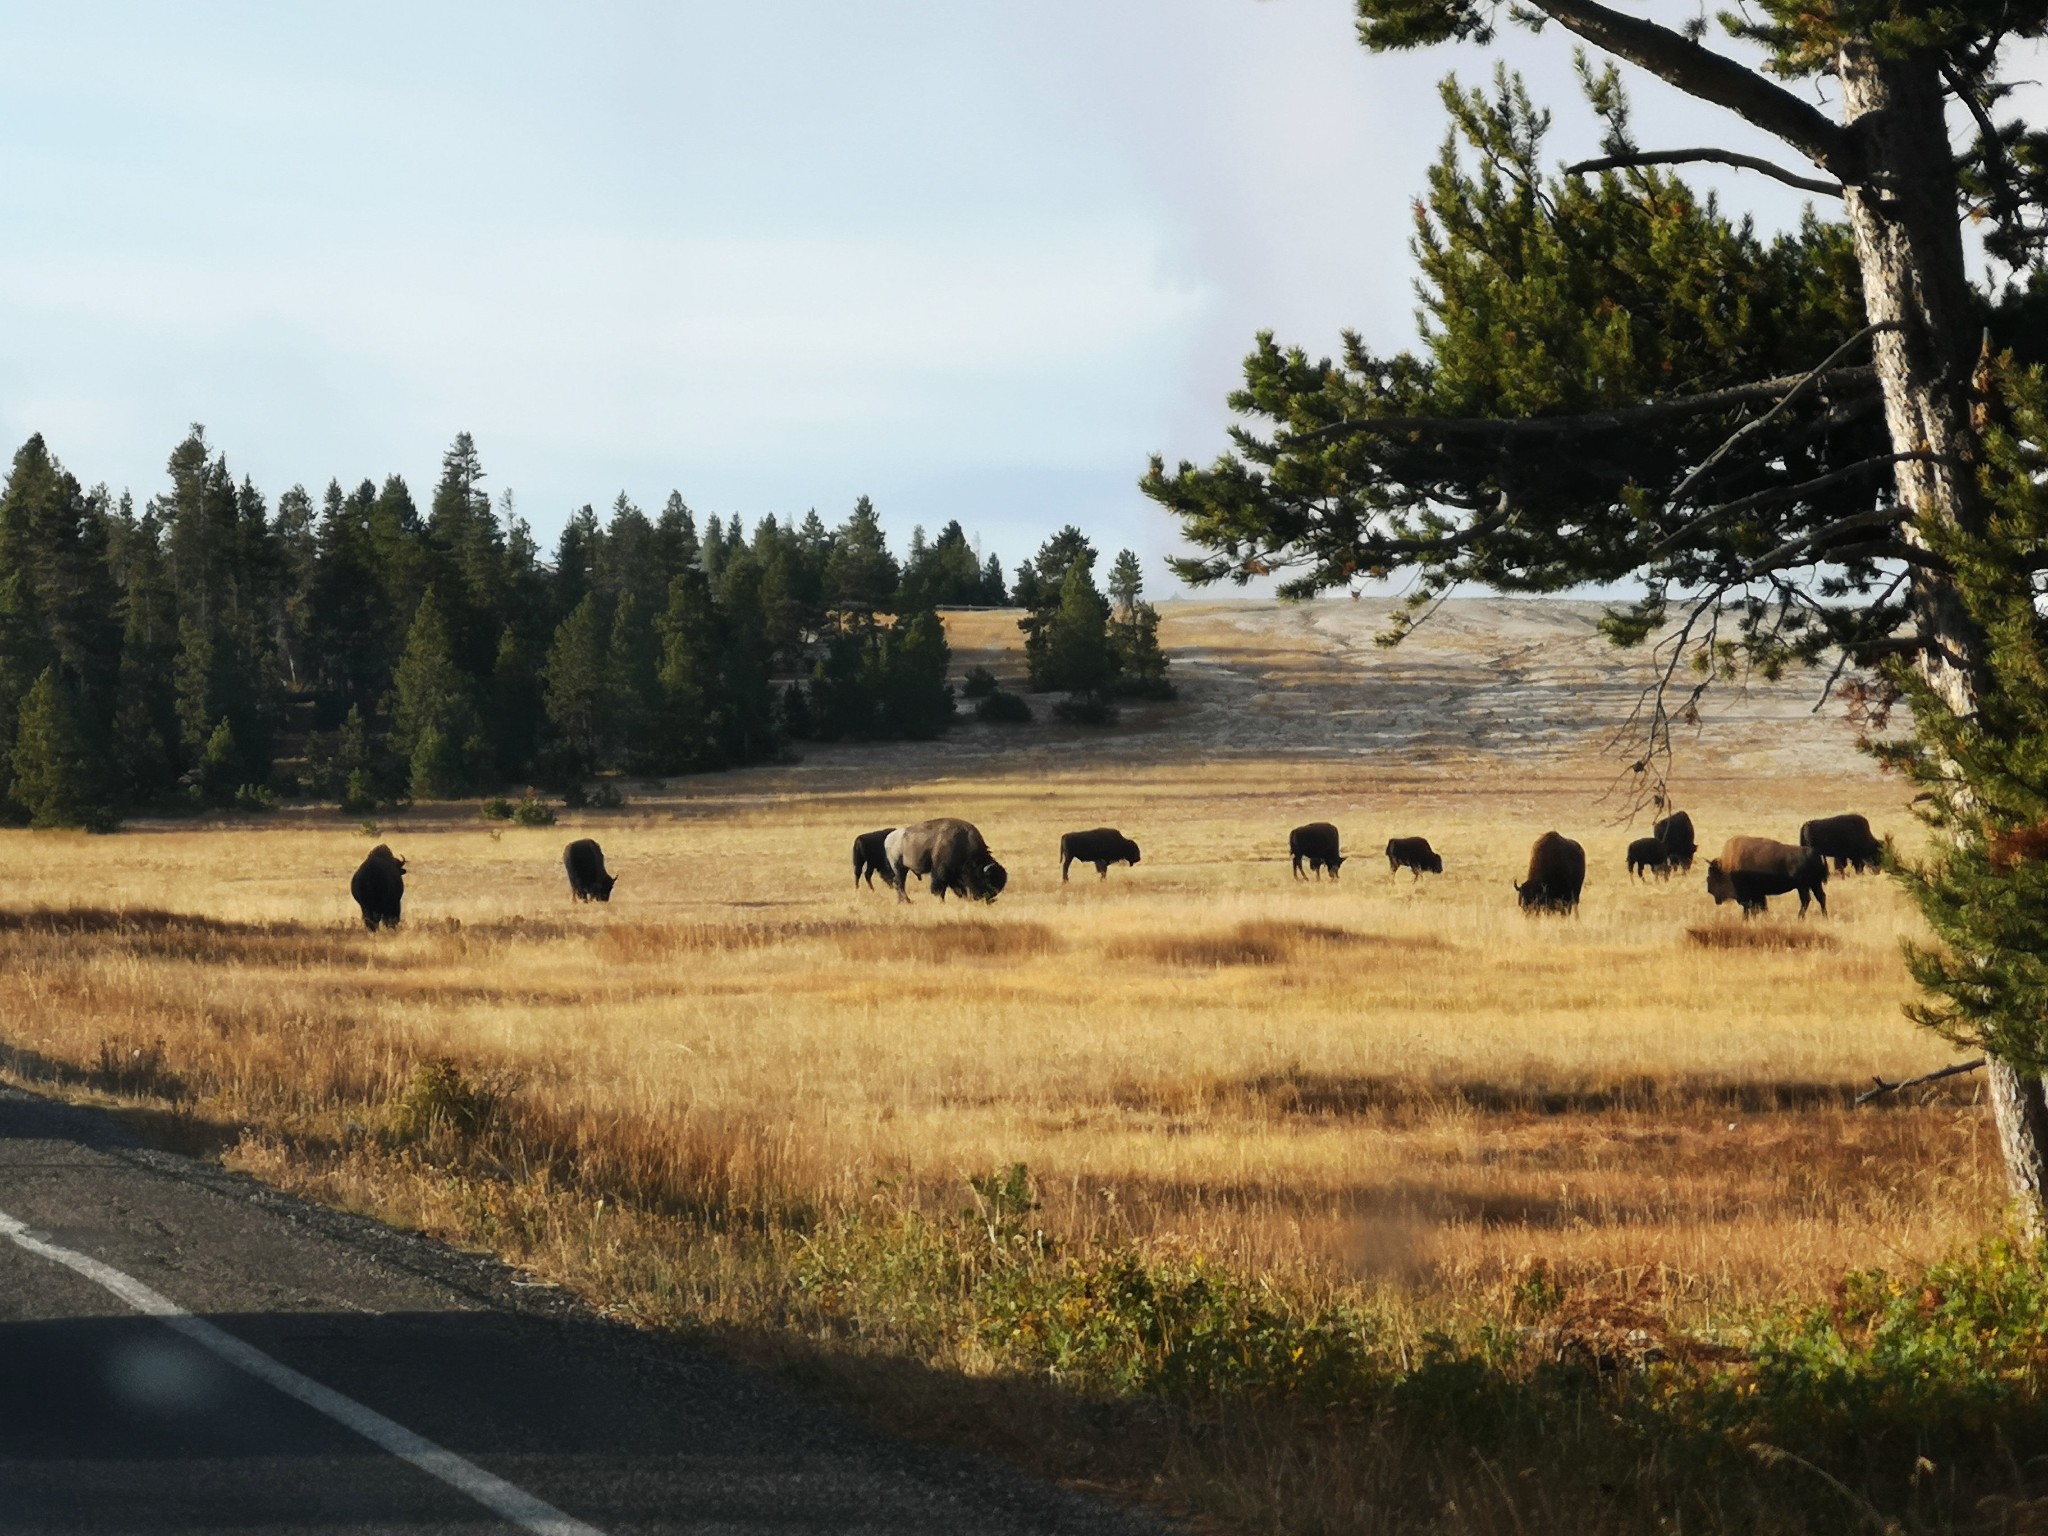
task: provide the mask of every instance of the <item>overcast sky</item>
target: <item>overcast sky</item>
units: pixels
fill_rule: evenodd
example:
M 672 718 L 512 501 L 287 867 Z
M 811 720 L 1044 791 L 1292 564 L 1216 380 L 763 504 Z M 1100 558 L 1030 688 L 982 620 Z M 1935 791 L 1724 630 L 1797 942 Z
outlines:
M 423 503 L 455 431 L 474 433 L 490 478 L 549 543 L 571 508 L 626 492 L 651 510 L 674 488 L 699 512 L 842 516 L 859 493 L 872 495 L 895 542 L 956 516 L 1011 566 L 1064 522 L 1146 554 L 1157 596 L 1175 529 L 1134 491 L 1148 451 L 1207 460 L 1223 443 L 1223 398 L 1258 327 L 1325 351 L 1348 324 L 1390 349 L 1413 337 L 1409 208 L 1444 131 L 1435 84 L 1449 70 L 1482 84 L 1491 58 L 1472 48 L 1375 58 L 1354 43 L 1348 0 L 657 0 L 646 3 L 95 4 L 0 5 L 0 436 L 9 447 L 39 430 L 79 478 L 153 495 L 169 451 L 192 421 L 266 492 L 402 473 Z M 1558 113 L 1558 158 L 1593 138 L 1570 78 L 1570 40 L 1554 33 L 1506 48 Z M 1647 145 L 1756 142 L 1651 82 L 1638 82 L 1638 137 Z M 1797 217 L 1797 194 L 1754 178 L 1721 184 L 1769 225 Z

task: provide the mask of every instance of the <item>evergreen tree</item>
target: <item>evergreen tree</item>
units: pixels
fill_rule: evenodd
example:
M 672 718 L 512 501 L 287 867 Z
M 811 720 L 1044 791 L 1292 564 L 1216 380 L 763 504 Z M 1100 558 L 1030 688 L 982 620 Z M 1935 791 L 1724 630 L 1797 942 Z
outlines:
M 836 531 L 825 574 L 825 599 L 833 609 L 855 612 L 885 611 L 891 608 L 901 582 L 901 572 L 887 545 L 871 501 L 862 495 L 845 523 Z
M 1112 568 L 1110 580 L 1111 612 L 1107 633 L 1116 671 L 1115 691 L 1121 696 L 1172 699 L 1176 691 L 1166 677 L 1168 661 L 1158 642 L 1159 616 L 1151 604 L 1142 601 L 1143 585 L 1141 567 L 1133 551 L 1121 550 Z
M 651 762 L 658 754 L 654 743 L 655 723 L 659 713 L 661 649 L 656 628 L 631 591 L 620 596 L 615 608 L 607 649 L 607 673 L 615 695 L 612 704 L 615 734 L 625 763 Z
M 509 624 L 502 633 L 490 683 L 489 728 L 493 763 L 500 779 L 511 781 L 529 777 L 540 750 L 545 708 L 539 677 L 542 659 L 537 647 L 530 644 L 522 630 Z
M 1019 601 L 1011 597 L 1005 584 L 1002 565 L 998 556 L 991 551 L 982 570 L 981 586 L 977 602 L 986 606 L 998 607 L 1007 605 L 1017 605 Z
M 115 815 L 105 793 L 102 766 L 80 723 L 69 691 L 55 666 L 46 668 L 22 699 L 11 757 L 13 798 L 28 812 L 32 825 L 39 827 L 110 827 Z
M 390 735 L 391 750 L 412 764 L 411 785 L 414 799 L 445 799 L 464 792 L 474 780 L 471 766 L 483 747 L 481 724 L 475 709 L 475 683 L 455 662 L 451 635 L 434 586 L 429 586 L 421 597 L 408 632 L 405 652 L 394 674 L 394 702 Z
M 694 516 L 677 491 L 671 491 L 656 525 L 655 549 L 664 587 L 683 571 L 698 566 L 701 552 Z
M 608 635 L 600 623 L 598 595 L 588 592 L 558 628 L 543 669 L 544 700 L 547 717 L 564 752 L 566 772 L 576 776 L 595 770 L 609 754 L 615 723 L 615 704 L 619 694 L 609 665 Z
M 702 570 L 685 568 L 671 580 L 667 605 L 656 626 L 661 648 L 658 719 L 653 732 L 657 760 L 665 771 L 685 771 L 717 764 L 723 731 L 718 704 L 722 689 L 718 668 L 723 645 L 708 583 Z
M 1061 691 L 1093 697 L 1104 694 L 1116 678 L 1116 658 L 1109 641 L 1108 627 L 1109 609 L 1093 581 L 1089 562 L 1077 559 L 1068 564 L 1059 603 L 1035 638 L 1039 643 L 1037 652 L 1029 657 L 1031 685 L 1035 691 Z
M 888 632 L 881 645 L 882 673 L 878 690 L 877 721 L 881 734 L 893 738 L 923 740 L 937 736 L 950 723 L 955 711 L 953 691 L 947 679 L 952 658 L 942 622 L 934 610 L 927 608 L 907 616 Z
M 426 575 L 436 586 L 449 623 L 455 661 L 472 677 L 484 675 L 493 665 L 499 636 L 507 617 L 505 537 L 482 483 L 486 476 L 472 435 L 460 431 L 443 457 L 442 472 L 432 498 L 425 533 L 430 552 Z
M 554 596 L 556 613 L 565 618 L 596 590 L 596 568 L 602 533 L 592 506 L 585 504 L 569 517 L 557 542 L 554 564 Z
M 742 548 L 728 557 L 718 593 L 723 643 L 719 662 L 721 749 L 727 761 L 740 765 L 771 757 L 779 748 L 775 727 L 774 693 L 771 680 L 771 658 L 762 603 L 762 570 L 750 552 Z

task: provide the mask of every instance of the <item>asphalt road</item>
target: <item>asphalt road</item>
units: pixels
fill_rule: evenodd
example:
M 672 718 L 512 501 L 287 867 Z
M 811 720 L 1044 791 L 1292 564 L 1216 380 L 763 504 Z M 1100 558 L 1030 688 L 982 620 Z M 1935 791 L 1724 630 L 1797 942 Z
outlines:
M 1134 1536 L 1162 1525 L 972 1458 L 898 1444 L 854 1426 L 776 1383 L 711 1356 L 596 1318 L 553 1292 L 517 1285 L 502 1266 L 355 1218 L 295 1201 L 214 1167 L 134 1145 L 109 1118 L 0 1088 L 0 1531 L 124 1533 L 583 1532 L 975 1532 Z

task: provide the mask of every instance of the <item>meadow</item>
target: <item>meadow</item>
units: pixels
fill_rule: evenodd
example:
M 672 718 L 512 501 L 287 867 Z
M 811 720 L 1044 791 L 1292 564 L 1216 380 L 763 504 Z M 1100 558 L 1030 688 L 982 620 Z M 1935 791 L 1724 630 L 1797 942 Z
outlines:
M 536 830 L 483 821 L 472 806 L 418 806 L 363 826 L 330 810 L 137 826 L 114 836 L 0 835 L 0 1035 L 10 1078 L 123 1106 L 158 1135 L 289 1187 L 486 1247 L 624 1317 L 709 1331 L 805 1368 L 887 1421 L 1012 1453 L 1241 1528 L 1398 1529 L 1426 1502 L 1445 1527 L 1547 1529 L 1527 1501 L 1467 1495 L 1364 1490 L 1355 1477 L 1275 1471 L 1306 1442 L 1263 1427 L 1216 1455 L 1186 1426 L 1080 1458 L 1070 1429 L 1033 1442 L 974 1386 L 1030 1378 L 1082 1400 L 1102 1395 L 1082 1371 L 1020 1369 L 1005 1338 L 947 1313 L 965 1293 L 957 1262 L 935 1299 L 902 1278 L 904 1237 L 970 1227 L 1065 1263 L 1112 1253 L 1241 1278 L 1305 1310 L 1340 1305 L 1403 1350 L 1507 1316 L 1537 1288 L 1674 1336 L 1833 1296 L 1847 1269 L 1928 1265 L 1996 1222 L 2003 1187 L 1973 1078 L 1856 1109 L 1860 1087 L 1941 1067 L 1957 1054 L 1901 1017 L 1914 915 L 1882 876 L 1837 879 L 1825 919 L 1784 900 L 1750 924 L 1705 895 L 1703 857 L 1737 831 L 1791 837 L 1805 817 L 1856 808 L 1910 844 L 1903 790 L 1874 773 L 1807 677 L 1730 698 L 1682 748 L 1673 786 L 1701 829 L 1702 868 L 1666 881 L 1630 882 L 1615 744 L 1643 665 L 1602 648 L 1581 605 L 1468 604 L 1394 654 L 1370 649 L 1368 613 L 1340 606 L 1169 605 L 1164 613 L 1184 700 L 1134 709 L 1116 731 L 968 724 L 931 746 L 817 748 L 789 766 L 623 788 L 628 804 Z M 975 820 L 1012 877 L 993 907 L 853 888 L 849 847 L 855 833 L 943 813 Z M 1535 836 L 1554 826 L 1586 844 L 1591 874 L 1577 918 L 1524 918 L 1510 890 Z M 404 927 L 366 934 L 347 899 L 347 875 L 375 840 L 409 860 Z M 1115 823 L 1144 847 L 1139 867 L 1058 879 L 1060 832 Z M 1336 883 L 1291 878 L 1286 831 L 1313 818 L 1339 823 L 1351 858 Z M 620 884 L 609 906 L 570 901 L 559 851 L 575 835 L 599 837 Z M 958 662 L 1017 672 L 1009 615 L 951 616 Z M 1442 877 L 1390 876 L 1379 845 L 1421 832 L 1446 858 Z

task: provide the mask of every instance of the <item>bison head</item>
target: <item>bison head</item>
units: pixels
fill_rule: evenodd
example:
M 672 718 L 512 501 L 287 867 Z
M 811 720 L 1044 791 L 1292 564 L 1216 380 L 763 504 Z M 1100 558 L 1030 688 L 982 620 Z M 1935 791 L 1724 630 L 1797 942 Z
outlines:
M 1443 873 L 1443 863 L 1440 855 L 1433 851 L 1424 857 L 1424 867 L 1429 872 L 1439 874 Z
M 1706 887 L 1717 906 L 1737 897 L 1733 878 L 1722 866 L 1719 859 L 1707 862 Z
M 1526 882 L 1511 882 L 1517 894 L 1521 908 L 1525 912 L 1540 911 L 1549 904 L 1549 893 L 1543 881 L 1532 879 Z
M 993 902 L 1007 885 L 1007 872 L 1001 864 L 991 858 L 976 870 L 978 888 L 971 893 L 975 898 L 984 902 Z
M 1135 867 L 1140 861 L 1140 847 L 1133 841 L 1126 839 L 1124 845 L 1128 864 Z
M 607 903 L 616 883 L 616 876 L 606 873 L 599 878 L 592 888 L 592 896 L 598 901 Z

